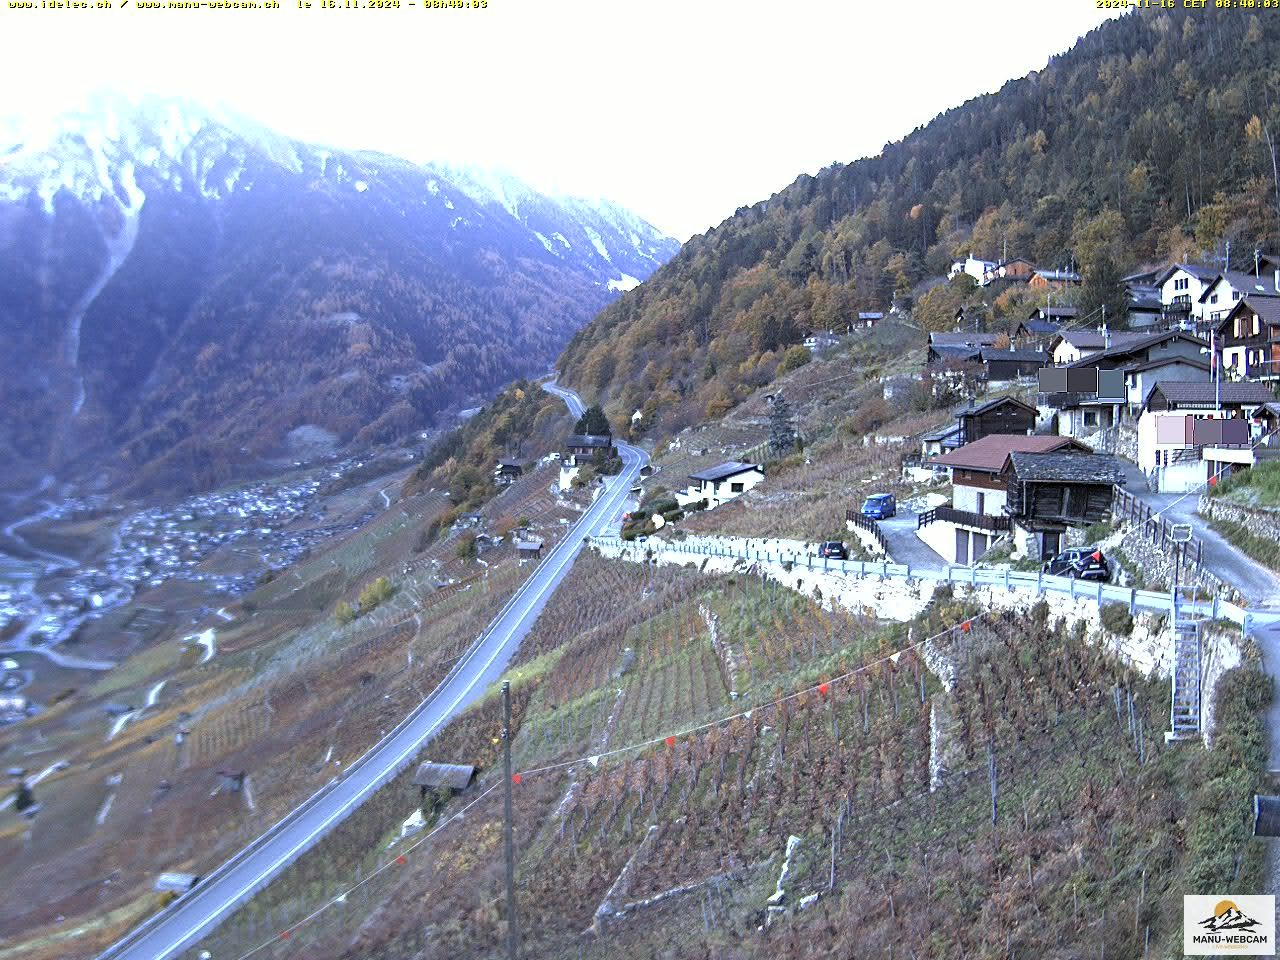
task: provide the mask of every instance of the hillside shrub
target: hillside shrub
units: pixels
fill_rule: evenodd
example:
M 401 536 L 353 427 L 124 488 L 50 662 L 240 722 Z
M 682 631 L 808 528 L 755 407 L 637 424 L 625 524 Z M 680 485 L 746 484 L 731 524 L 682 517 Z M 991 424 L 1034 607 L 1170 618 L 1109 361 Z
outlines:
M 361 615 L 370 612 L 392 595 L 393 591 L 389 580 L 384 576 L 378 578 L 367 585 L 361 592 L 358 599 L 358 610 Z
M 1103 606 L 1100 615 L 1101 622 L 1104 628 L 1114 634 L 1121 636 L 1128 636 L 1132 633 L 1134 622 L 1126 606 L 1118 603 L 1111 603 Z
M 355 618 L 356 614 L 350 603 L 346 601 L 340 601 L 335 610 L 335 618 L 339 626 L 345 627 L 351 623 Z
M 1260 893 L 1262 880 L 1262 842 L 1252 836 L 1252 805 L 1254 792 L 1262 792 L 1268 761 L 1268 744 L 1264 715 L 1274 696 L 1273 679 L 1250 663 L 1224 673 L 1216 688 L 1216 733 L 1213 748 L 1204 755 L 1201 774 L 1187 822 L 1187 892 L 1206 894 L 1228 889 Z
M 799 368 L 809 363 L 812 358 L 810 351 L 802 345 L 796 345 L 787 349 L 777 369 L 777 374 L 781 375 Z

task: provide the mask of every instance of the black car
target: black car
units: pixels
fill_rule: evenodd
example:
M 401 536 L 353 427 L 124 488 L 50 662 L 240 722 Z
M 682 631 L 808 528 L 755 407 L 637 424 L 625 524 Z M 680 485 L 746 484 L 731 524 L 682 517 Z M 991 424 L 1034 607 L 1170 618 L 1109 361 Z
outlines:
M 834 559 L 847 560 L 849 557 L 848 551 L 844 543 L 840 541 L 826 541 L 821 544 L 818 551 L 818 556 L 823 558 Z
M 1108 581 L 1110 577 L 1110 570 L 1108 562 L 1099 549 L 1093 546 L 1084 546 L 1063 550 L 1043 565 L 1044 572 L 1048 574 L 1086 580 Z

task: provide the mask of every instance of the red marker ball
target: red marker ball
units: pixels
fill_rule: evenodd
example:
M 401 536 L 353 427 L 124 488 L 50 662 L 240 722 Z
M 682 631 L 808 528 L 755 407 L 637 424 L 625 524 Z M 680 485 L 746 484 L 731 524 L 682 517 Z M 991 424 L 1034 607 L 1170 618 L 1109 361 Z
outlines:
M 407 861 L 405 855 L 399 855 L 396 859 L 396 864 L 400 865 L 404 865 Z
M 512 774 L 512 782 L 518 786 L 522 781 L 522 776 L 520 773 Z
M 673 736 L 668 736 L 665 740 L 666 745 L 669 747 L 674 747 L 677 739 Z
M 970 624 L 967 620 L 961 624 L 961 630 L 966 633 L 970 632 Z
M 829 691 L 829 684 L 825 682 L 818 685 L 818 690 L 822 696 L 826 696 Z

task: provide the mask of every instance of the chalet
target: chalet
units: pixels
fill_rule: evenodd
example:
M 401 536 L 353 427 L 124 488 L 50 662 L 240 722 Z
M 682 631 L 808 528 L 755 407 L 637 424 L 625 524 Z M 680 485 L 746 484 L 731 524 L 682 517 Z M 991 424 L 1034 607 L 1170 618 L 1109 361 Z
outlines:
M 1065 366 L 1102 351 L 1111 347 L 1140 339 L 1145 334 L 1128 332 L 1113 332 L 1105 330 L 1063 330 L 1049 342 L 1049 351 L 1054 365 Z
M 1155 285 L 1159 290 L 1162 305 L 1166 315 L 1186 321 L 1202 319 L 1200 299 L 1207 288 L 1216 280 L 1218 273 L 1214 268 L 1196 264 L 1178 263 L 1172 265 L 1156 280 Z
M 1251 273 L 1225 270 L 1219 273 L 1216 278 L 1203 292 L 1199 301 L 1203 319 L 1215 327 L 1222 322 L 1237 304 L 1246 297 L 1262 297 L 1273 298 L 1280 297 L 1280 275 L 1256 276 Z
M 1038 370 L 1046 366 L 1049 354 L 1039 350 L 1027 350 L 984 348 L 979 350 L 979 361 L 983 367 L 982 378 L 988 381 L 1011 381 L 1028 377 L 1034 378 Z
M 1100 351 L 1092 352 L 1068 366 L 1075 367 L 1094 367 L 1107 370 L 1124 370 L 1162 360 L 1177 358 L 1199 362 L 1208 354 L 1208 342 L 1184 330 L 1169 330 L 1125 338 Z
M 927 363 L 935 363 L 948 361 L 959 362 L 978 362 L 979 352 L 984 347 L 993 347 L 1001 334 L 972 331 L 959 331 L 957 332 L 936 332 L 929 335 Z
M 953 487 L 952 505 L 938 507 L 919 516 L 917 535 L 949 563 L 969 563 L 984 554 L 995 540 L 1011 532 L 1011 523 L 1005 512 L 1009 485 L 1005 474 L 1011 453 L 1089 452 L 1088 448 L 1073 439 L 1064 437 L 991 434 L 930 461 L 933 466 L 949 469 Z
M 1150 328 L 1160 323 L 1164 313 L 1159 288 L 1152 284 L 1126 283 L 1126 310 L 1128 323 L 1131 328 Z
M 1036 289 L 1060 289 L 1070 285 L 1077 285 L 1081 283 L 1081 277 L 1076 271 L 1057 269 L 1037 269 L 1031 276 L 1028 281 L 1029 286 Z
M 1147 286 L 1154 286 L 1163 272 L 1163 268 L 1156 268 L 1152 269 L 1140 271 L 1121 278 L 1121 282 L 1127 285 L 1133 284 Z
M 953 421 L 922 435 L 922 458 L 935 457 L 992 434 L 1029 434 L 1035 427 L 1036 409 L 1013 397 L 1003 395 L 976 406 L 971 402 L 955 409 Z
M 880 311 L 864 311 L 858 313 L 857 317 L 856 326 L 867 328 L 873 327 L 884 319 L 884 313 Z
M 1210 380 L 1211 369 L 1210 364 L 1202 359 L 1174 356 L 1149 361 L 1124 368 L 1124 381 L 1126 401 L 1131 415 L 1138 412 L 1155 383 L 1172 381 L 1191 382 L 1201 382 Z
M 925 433 L 921 436 L 921 453 L 923 458 L 936 457 L 963 445 L 960 436 L 961 429 L 958 422 L 950 422 L 940 427 Z
M 538 538 L 527 537 L 525 538 L 515 538 L 514 543 L 518 557 L 521 561 L 530 559 L 535 560 L 541 559 L 542 555 L 543 541 Z
M 1006 396 L 989 400 L 978 406 L 969 406 L 956 412 L 956 423 L 959 446 L 976 441 L 993 434 L 1027 435 L 1034 429 L 1036 418 L 1035 408 L 1015 398 Z
M 1096 387 L 1069 387 L 1059 392 L 1041 392 L 1041 402 L 1046 409 L 1056 409 L 1057 433 L 1062 436 L 1083 437 L 1095 431 L 1115 426 L 1124 414 L 1137 414 L 1152 384 L 1162 380 L 1206 380 L 1209 370 L 1200 355 L 1208 350 L 1206 342 L 1184 331 L 1174 330 L 1126 337 L 1119 343 L 1100 350 L 1087 352 L 1081 359 L 1065 365 L 1070 383 L 1071 371 L 1117 371 L 1114 377 L 1096 377 Z
M 1016 550 L 1032 559 L 1052 557 L 1062 549 L 1064 535 L 1068 527 L 1084 527 L 1104 521 L 1110 515 L 1115 487 L 1126 483 L 1119 460 L 1112 456 L 1074 452 L 1038 453 L 1012 452 L 1004 475 L 1008 482 L 1005 511 L 1012 523 Z
M 614 450 L 612 438 L 609 434 L 589 435 L 572 435 L 567 438 L 565 445 L 565 453 L 572 457 L 579 457 L 592 458 L 599 450 L 606 457 L 611 455 Z
M 691 482 L 686 496 L 676 496 L 681 505 L 705 499 L 708 509 L 725 503 L 758 485 L 764 478 L 763 468 L 755 464 L 731 461 L 688 475 Z
M 984 330 L 989 327 L 990 316 L 987 304 L 979 302 L 960 306 L 953 316 L 953 329 L 957 331 L 975 331 Z
M 1246 294 L 1214 329 L 1225 372 L 1233 378 L 1274 381 L 1280 378 L 1280 297 Z
M 1227 416 L 1242 417 L 1259 406 L 1276 400 L 1273 389 L 1270 385 L 1257 382 L 1202 381 L 1198 382 L 1159 382 L 1154 384 L 1144 403 L 1144 411 L 1158 412 L 1177 411 L 1223 414 Z
M 503 459 L 498 461 L 494 471 L 495 482 L 500 485 L 508 485 L 523 475 L 523 466 L 519 461 Z
M 1000 281 L 1027 282 L 1035 272 L 1035 267 L 1033 263 L 1025 258 L 1015 257 L 992 265 L 984 274 L 982 284 L 987 285 Z
M 1047 306 L 1033 308 L 1027 318 L 1028 321 L 1046 321 L 1058 325 L 1074 322 L 1078 316 L 1078 309 L 1073 306 Z

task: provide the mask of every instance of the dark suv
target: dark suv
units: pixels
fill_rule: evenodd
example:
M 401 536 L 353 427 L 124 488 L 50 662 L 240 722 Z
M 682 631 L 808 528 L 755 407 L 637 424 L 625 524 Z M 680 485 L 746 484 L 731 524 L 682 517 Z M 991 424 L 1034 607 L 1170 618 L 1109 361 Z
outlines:
M 1067 548 L 1045 563 L 1043 568 L 1045 573 L 1077 579 L 1108 581 L 1110 577 L 1109 564 L 1099 549 L 1092 546 Z
M 844 543 L 840 541 L 826 541 L 821 544 L 818 551 L 818 556 L 823 558 L 834 559 L 847 560 L 849 556 L 848 551 Z

